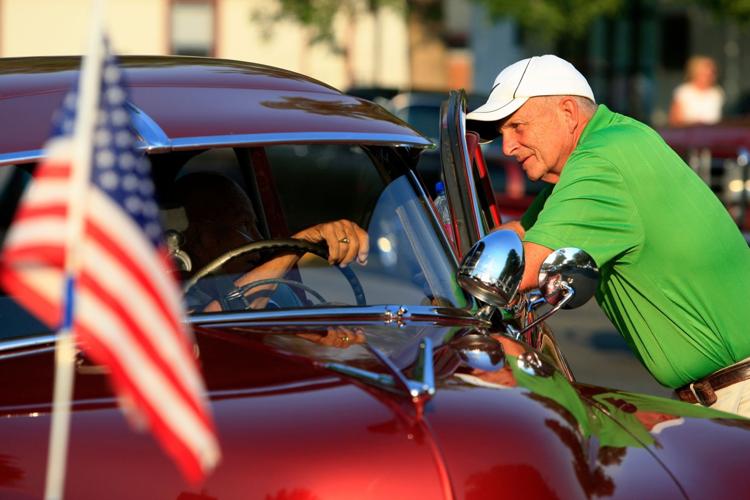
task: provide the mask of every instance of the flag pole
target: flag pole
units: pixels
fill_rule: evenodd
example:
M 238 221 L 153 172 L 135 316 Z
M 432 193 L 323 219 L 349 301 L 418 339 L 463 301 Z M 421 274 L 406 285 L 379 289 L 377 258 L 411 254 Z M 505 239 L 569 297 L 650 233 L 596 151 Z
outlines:
M 55 375 L 51 424 L 46 476 L 45 500 L 61 500 L 63 496 L 70 423 L 70 410 L 73 388 L 75 361 L 75 341 L 72 328 L 75 312 L 75 283 L 80 267 L 82 239 L 84 232 L 86 197 L 90 181 L 93 146 L 93 136 L 99 101 L 103 48 L 104 0 L 92 0 L 90 36 L 86 53 L 82 60 L 79 80 L 78 101 L 73 136 L 73 155 L 71 181 L 68 206 L 69 214 L 66 231 L 65 274 L 62 305 L 63 321 L 57 336 L 55 356 Z

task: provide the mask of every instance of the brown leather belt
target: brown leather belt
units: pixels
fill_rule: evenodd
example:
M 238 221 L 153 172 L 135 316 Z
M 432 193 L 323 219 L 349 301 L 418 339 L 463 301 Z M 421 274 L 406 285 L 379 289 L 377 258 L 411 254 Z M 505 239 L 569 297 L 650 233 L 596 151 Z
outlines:
M 710 406 L 718 400 L 715 392 L 738 382 L 750 379 L 750 360 L 745 360 L 717 371 L 699 380 L 676 389 L 675 392 L 681 400 L 691 403 L 699 403 L 705 406 Z

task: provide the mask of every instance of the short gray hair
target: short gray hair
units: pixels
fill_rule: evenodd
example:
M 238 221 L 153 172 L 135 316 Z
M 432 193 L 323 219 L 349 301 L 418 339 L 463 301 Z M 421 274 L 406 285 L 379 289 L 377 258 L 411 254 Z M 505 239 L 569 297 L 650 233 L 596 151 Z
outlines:
M 586 97 L 580 96 L 572 96 L 577 102 L 579 106 L 586 112 L 592 115 L 596 112 L 597 108 L 597 104 L 590 99 Z
M 568 97 L 574 99 L 577 103 L 582 112 L 589 117 L 593 116 L 597 108 L 597 104 L 587 97 L 571 95 L 553 95 L 549 96 L 543 96 L 544 99 L 546 99 L 548 104 L 555 104 L 559 103 L 562 99 Z

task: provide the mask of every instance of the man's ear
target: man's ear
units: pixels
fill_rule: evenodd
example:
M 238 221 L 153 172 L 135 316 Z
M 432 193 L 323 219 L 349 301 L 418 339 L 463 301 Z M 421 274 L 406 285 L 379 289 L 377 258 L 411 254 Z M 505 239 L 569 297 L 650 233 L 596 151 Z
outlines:
M 560 110 L 566 125 L 569 132 L 575 131 L 580 123 L 581 120 L 579 104 L 576 99 L 570 96 L 563 96 L 559 102 Z

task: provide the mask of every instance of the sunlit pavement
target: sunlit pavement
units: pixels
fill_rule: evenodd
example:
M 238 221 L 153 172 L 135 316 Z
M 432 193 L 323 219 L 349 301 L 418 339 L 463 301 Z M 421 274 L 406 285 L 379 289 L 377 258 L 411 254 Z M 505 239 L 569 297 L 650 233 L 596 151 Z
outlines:
M 577 381 L 614 388 L 670 397 L 671 391 L 656 382 L 632 353 L 622 338 L 593 300 L 578 309 L 560 311 L 546 322 L 552 329 Z

